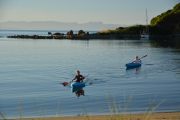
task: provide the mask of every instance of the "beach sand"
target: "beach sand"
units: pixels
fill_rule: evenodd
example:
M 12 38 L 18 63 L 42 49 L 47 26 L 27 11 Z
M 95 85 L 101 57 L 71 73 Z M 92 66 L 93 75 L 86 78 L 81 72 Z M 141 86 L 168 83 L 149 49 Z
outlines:
M 180 120 L 180 112 L 166 112 L 162 113 L 151 113 L 147 114 L 149 113 L 139 114 L 128 114 L 112 115 L 95 115 L 79 116 L 63 117 L 53 117 L 37 118 L 21 118 L 21 120 Z M 17 120 L 19 120 L 18 118 Z

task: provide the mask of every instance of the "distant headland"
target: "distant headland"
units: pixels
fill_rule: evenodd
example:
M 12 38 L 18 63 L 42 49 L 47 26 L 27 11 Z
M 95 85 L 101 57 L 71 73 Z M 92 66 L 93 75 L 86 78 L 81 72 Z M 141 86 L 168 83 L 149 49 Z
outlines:
M 167 11 L 155 17 L 151 20 L 150 25 L 137 25 L 126 27 L 119 27 L 115 29 L 111 29 L 94 33 L 90 33 L 83 30 L 79 30 L 78 33 L 75 34 L 73 30 L 68 31 L 66 34 L 58 32 L 54 33 L 53 33 L 50 31 L 48 32 L 46 36 L 34 35 L 18 35 L 8 36 L 8 38 L 20 38 L 39 39 L 64 39 L 81 40 L 100 39 L 109 39 L 107 40 L 116 39 L 120 40 L 123 39 L 134 39 L 136 40 L 141 39 L 141 34 L 144 30 L 148 28 L 148 33 L 151 41 L 157 44 L 167 47 L 169 46 L 171 47 L 175 47 L 180 48 L 180 3 L 179 3 L 173 7 L 173 9 Z

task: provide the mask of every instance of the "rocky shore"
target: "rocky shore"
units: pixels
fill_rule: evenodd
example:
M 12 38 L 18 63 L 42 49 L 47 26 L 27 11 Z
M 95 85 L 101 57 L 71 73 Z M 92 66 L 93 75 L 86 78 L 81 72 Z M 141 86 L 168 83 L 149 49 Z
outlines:
M 138 34 L 120 34 L 116 33 L 112 34 L 106 34 L 99 32 L 95 33 L 91 33 L 91 34 L 88 32 L 82 31 L 84 30 L 79 30 L 77 34 L 73 34 L 75 33 L 71 30 L 66 33 L 66 34 L 58 32 L 54 33 L 48 32 L 47 35 L 42 35 L 44 36 L 40 35 L 17 35 L 7 36 L 8 38 L 12 38 L 29 39 L 65 39 L 78 40 L 82 40 L 99 39 L 104 39 L 108 40 L 113 39 L 140 39 L 140 35 Z

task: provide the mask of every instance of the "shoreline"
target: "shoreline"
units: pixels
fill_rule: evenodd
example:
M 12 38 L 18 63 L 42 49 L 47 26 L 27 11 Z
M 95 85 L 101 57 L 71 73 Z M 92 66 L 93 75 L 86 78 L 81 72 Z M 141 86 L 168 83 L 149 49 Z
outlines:
M 22 118 L 24 117 L 20 118 L 10 118 L 13 120 L 20 120 L 18 119 L 25 120 L 113 120 L 111 119 L 115 120 L 119 119 L 124 120 L 180 120 L 180 112 L 148 112 L 146 113 L 140 113 L 124 114 L 115 114 L 99 115 L 90 115 L 86 114 L 88 115 L 76 116 L 58 116 L 52 117 L 54 116 L 50 117 L 36 117 Z
M 105 39 L 110 40 L 116 39 L 119 40 L 138 40 L 142 39 L 140 37 L 140 35 L 133 35 L 135 34 L 131 35 L 130 34 L 126 35 L 127 34 L 123 35 L 115 34 L 104 35 L 96 33 L 92 34 L 86 34 L 82 35 L 80 34 L 66 35 L 62 33 L 56 33 L 60 35 L 58 35 L 54 34 L 56 35 L 16 35 L 6 36 L 7 38 L 11 38 L 26 39 L 53 39 L 60 40 L 64 39 L 69 40 L 89 40 L 96 39 L 107 40 Z

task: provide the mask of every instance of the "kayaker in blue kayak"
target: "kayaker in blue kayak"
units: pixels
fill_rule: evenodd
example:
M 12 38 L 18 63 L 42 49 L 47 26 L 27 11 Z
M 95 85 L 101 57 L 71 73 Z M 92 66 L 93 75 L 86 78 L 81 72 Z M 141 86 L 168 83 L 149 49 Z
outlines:
M 77 70 L 77 74 L 72 81 L 76 80 L 74 81 L 77 82 L 84 82 L 82 81 L 86 78 L 82 75 L 81 75 L 79 70 Z
M 135 59 L 132 63 L 141 63 L 141 60 L 137 55 Z

